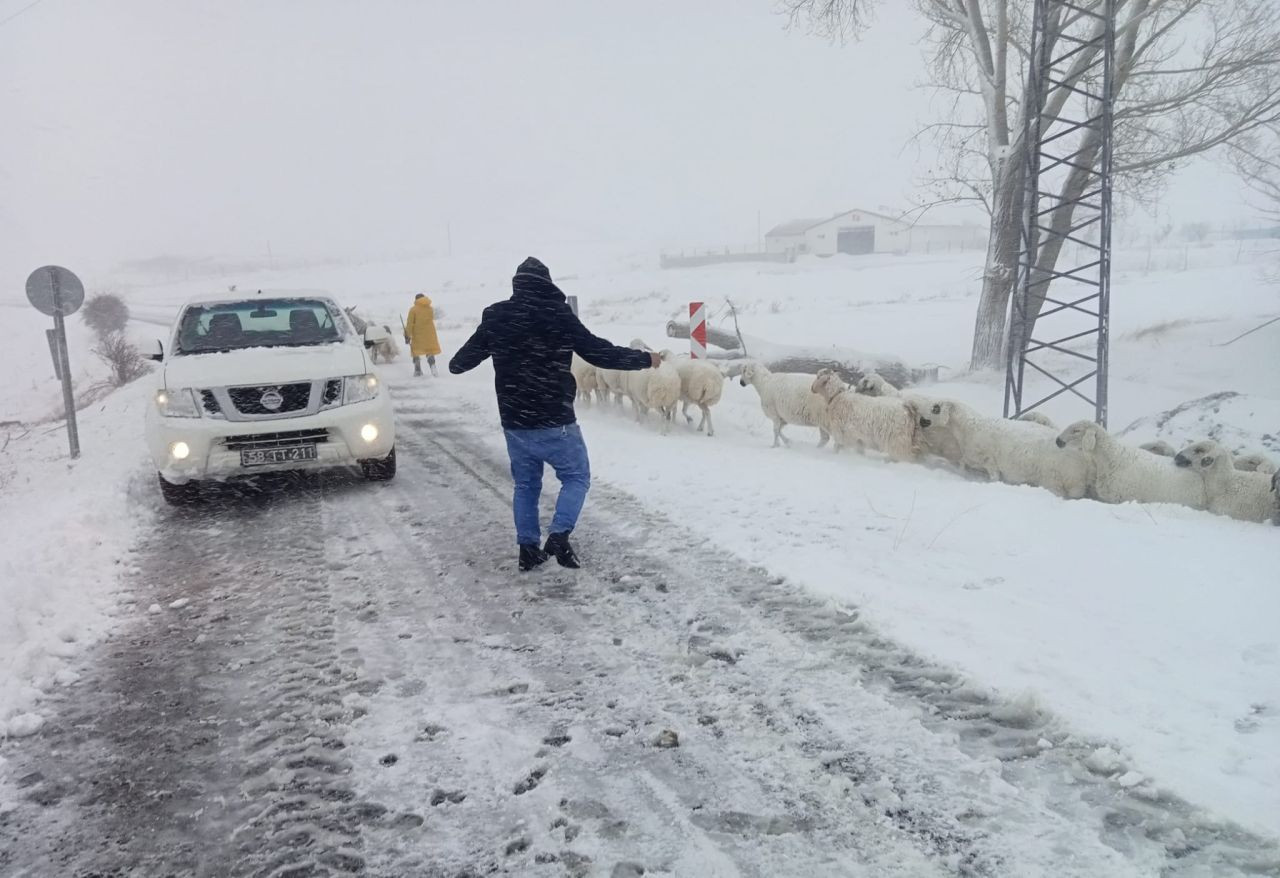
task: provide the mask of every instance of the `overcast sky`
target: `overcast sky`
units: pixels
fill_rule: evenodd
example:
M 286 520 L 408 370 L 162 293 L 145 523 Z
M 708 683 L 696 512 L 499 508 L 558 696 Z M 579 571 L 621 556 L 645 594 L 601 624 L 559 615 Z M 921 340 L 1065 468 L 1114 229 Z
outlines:
M 850 208 L 904 207 L 925 157 L 904 147 L 915 127 L 929 116 L 929 95 L 919 87 L 921 21 L 905 0 L 882 3 L 875 27 L 861 42 L 843 48 L 786 27 L 770 0 L 490 0 L 43 0 L 0 27 L 0 267 L 7 278 L 46 262 L 102 267 L 155 254 L 260 255 L 349 255 L 444 248 L 446 223 L 459 251 L 493 239 L 630 241 L 655 247 L 753 242 L 758 226 Z M 1195 169 L 1170 195 L 1169 210 L 1223 220 L 1241 215 L 1238 196 L 1225 197 L 1221 173 Z M 0 21 L 23 9 L 31 0 L 0 0 Z

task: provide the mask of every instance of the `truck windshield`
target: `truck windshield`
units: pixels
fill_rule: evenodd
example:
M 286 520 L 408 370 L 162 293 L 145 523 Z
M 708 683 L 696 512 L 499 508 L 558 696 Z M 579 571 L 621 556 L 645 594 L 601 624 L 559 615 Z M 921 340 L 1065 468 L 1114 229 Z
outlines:
M 306 298 L 279 298 L 190 306 L 182 315 L 175 345 L 176 355 L 217 352 L 256 347 L 306 346 L 333 343 L 341 340 L 342 334 L 336 308 L 323 300 Z

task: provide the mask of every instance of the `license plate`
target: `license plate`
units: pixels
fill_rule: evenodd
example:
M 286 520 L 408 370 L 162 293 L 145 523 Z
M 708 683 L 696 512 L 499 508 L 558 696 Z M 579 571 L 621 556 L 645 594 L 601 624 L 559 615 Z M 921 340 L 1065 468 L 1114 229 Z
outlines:
M 241 465 L 247 467 L 276 464 L 318 460 L 317 448 L 315 444 L 302 445 L 267 449 L 245 450 L 240 451 Z

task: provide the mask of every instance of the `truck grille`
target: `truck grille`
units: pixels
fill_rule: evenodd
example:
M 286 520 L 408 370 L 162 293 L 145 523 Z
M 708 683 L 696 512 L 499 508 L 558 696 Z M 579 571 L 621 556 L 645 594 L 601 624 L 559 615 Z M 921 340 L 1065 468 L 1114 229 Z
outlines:
M 321 444 L 329 441 L 329 432 L 326 428 L 268 433 L 233 435 L 226 437 L 221 441 L 229 451 L 255 450 L 293 446 L 304 444 Z
M 247 415 L 271 415 L 298 412 L 306 409 L 309 405 L 312 386 L 310 381 L 275 386 L 271 385 L 226 388 L 228 395 L 237 412 Z M 282 398 L 281 406 L 275 408 L 268 408 L 262 404 L 262 396 L 272 391 L 277 391 Z
M 221 406 L 212 390 L 205 389 L 200 391 L 202 406 L 206 414 L 213 416 L 218 416 L 222 415 L 222 411 Z
M 343 384 L 342 379 L 329 379 L 325 384 L 322 401 L 322 407 L 327 407 L 341 403 Z

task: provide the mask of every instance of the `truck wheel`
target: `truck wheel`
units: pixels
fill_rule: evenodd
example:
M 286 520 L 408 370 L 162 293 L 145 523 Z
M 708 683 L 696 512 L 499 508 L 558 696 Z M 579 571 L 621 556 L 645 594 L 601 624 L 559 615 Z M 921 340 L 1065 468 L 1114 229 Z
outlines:
M 191 481 L 180 484 L 169 483 L 161 474 L 157 473 L 157 477 L 163 497 L 170 505 L 181 506 L 187 506 L 196 503 L 199 498 L 199 482 Z
M 388 481 L 395 477 L 397 467 L 395 447 L 384 459 L 363 460 L 359 462 L 362 471 L 365 478 L 372 481 Z

